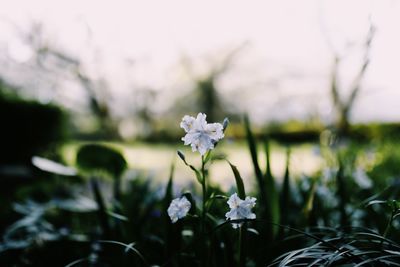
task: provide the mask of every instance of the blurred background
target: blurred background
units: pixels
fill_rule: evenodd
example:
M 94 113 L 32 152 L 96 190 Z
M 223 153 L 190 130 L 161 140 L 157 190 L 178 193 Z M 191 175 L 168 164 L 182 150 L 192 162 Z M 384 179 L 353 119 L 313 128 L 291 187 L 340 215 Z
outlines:
M 206 251 L 202 245 L 180 251 L 181 244 L 197 244 L 189 237 L 198 234 L 195 225 L 172 224 L 166 211 L 171 200 L 185 193 L 192 201 L 209 205 L 210 213 L 216 214 L 210 227 L 224 222 L 227 205 L 223 198 L 237 191 L 234 177 L 225 157 L 241 171 L 247 195 L 257 197 L 256 217 L 269 223 L 257 225 L 249 237 L 248 266 L 264 266 L 283 253 L 308 244 L 317 261 L 329 258 L 314 252 L 314 245 L 305 239 L 288 245 L 280 242 L 290 235 L 288 229 L 276 229 L 274 222 L 302 230 L 311 227 L 362 227 L 382 234 L 382 238 L 366 242 L 379 257 L 393 253 L 393 262 L 398 262 L 398 254 L 386 237 L 400 241 L 400 222 L 394 219 L 400 212 L 400 129 L 400 2 L 396 0 L 314 0 L 196 1 L 180 0 L 156 1 L 34 0 L 0 1 L 0 235 L 0 266 L 43 266 L 43 258 L 49 266 L 76 266 L 82 259 L 92 266 L 141 266 L 140 258 L 124 253 L 135 246 L 155 266 L 196 266 L 214 257 L 195 257 L 199 251 Z M 202 197 L 194 173 L 177 156 L 177 149 L 184 152 L 188 163 L 200 168 L 202 159 L 181 141 L 185 131 L 179 127 L 183 115 L 195 116 L 200 112 L 207 114 L 207 122 L 221 122 L 227 117 L 230 121 L 224 138 L 212 154 L 204 170 L 209 194 Z M 227 226 L 209 247 L 216 259 L 231 258 L 225 264 L 219 263 L 214 266 L 234 266 L 236 232 Z M 101 244 L 101 240 L 114 240 L 125 248 Z M 339 240 L 337 228 L 324 236 Z M 333 257 L 340 260 L 343 251 L 334 247 Z M 341 247 L 347 250 L 356 243 L 351 239 Z
M 295 171 L 300 174 L 315 171 L 319 164 L 313 144 L 319 142 L 321 134 L 327 129 L 365 140 L 398 134 L 400 130 L 400 93 L 399 86 L 400 38 L 398 32 L 400 5 L 398 1 L 332 1 L 328 0 L 231 2 L 227 1 L 211 1 L 191 2 L 175 0 L 165 1 L 58 1 L 38 0 L 4 2 L 0 11 L 0 88 L 2 128 L 0 136 L 2 145 L 0 173 L 5 176 L 29 176 L 29 171 L 24 164 L 34 155 L 43 155 L 70 165 L 74 164 L 76 147 L 81 143 L 95 141 L 109 142 L 123 151 L 131 167 L 155 172 L 156 176 L 167 171 L 177 148 L 182 149 L 180 121 L 184 114 L 195 115 L 199 112 L 205 112 L 209 122 L 220 121 L 227 116 L 231 122 L 227 134 L 226 150 L 234 162 L 243 162 L 244 173 L 251 174 L 251 163 L 243 144 L 244 131 L 241 121 L 243 114 L 249 114 L 256 136 L 269 135 L 278 142 L 294 142 L 299 144 L 293 153 Z M 277 146 L 274 165 L 277 173 L 284 173 L 284 151 Z M 231 180 L 230 174 L 221 175 L 221 179 Z

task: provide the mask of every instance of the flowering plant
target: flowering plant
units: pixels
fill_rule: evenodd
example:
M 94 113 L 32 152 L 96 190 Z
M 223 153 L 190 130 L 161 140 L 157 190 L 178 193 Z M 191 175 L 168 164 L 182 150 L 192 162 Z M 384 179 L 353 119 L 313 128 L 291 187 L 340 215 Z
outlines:
M 219 123 L 207 123 L 206 119 L 206 115 L 203 113 L 198 113 L 197 117 L 195 118 L 191 116 L 185 115 L 180 123 L 180 127 L 185 130 L 186 134 L 182 139 L 185 145 L 191 145 L 193 152 L 199 151 L 202 156 L 208 151 L 213 149 L 215 144 L 224 137 L 223 129 L 224 129 L 223 125 Z
M 179 219 L 181 219 L 185 217 L 189 211 L 191 207 L 191 204 L 184 195 L 180 198 L 173 199 L 167 211 L 172 223 L 176 223 Z
M 226 216 L 227 220 L 249 219 L 255 219 L 256 215 L 251 210 L 256 204 L 256 198 L 247 196 L 244 201 L 238 197 L 237 193 L 233 193 L 235 194 L 232 194 L 227 202 L 228 205 L 231 210 L 224 215 Z M 241 226 L 243 224 L 241 223 L 239 224 L 236 223 L 232 224 L 233 228 L 237 228 Z

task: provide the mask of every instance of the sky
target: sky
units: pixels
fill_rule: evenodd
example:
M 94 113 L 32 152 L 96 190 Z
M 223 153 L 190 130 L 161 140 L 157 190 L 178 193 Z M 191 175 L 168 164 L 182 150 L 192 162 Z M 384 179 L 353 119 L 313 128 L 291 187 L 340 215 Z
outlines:
M 363 90 L 352 114 L 353 121 L 400 121 L 400 74 L 400 2 L 395 0 L 273 0 L 253 1 L 211 0 L 194 1 L 184 0 L 109 1 L 81 0 L 58 1 L 44 0 L 16 0 L 10 1 L 0 0 L 0 41 L 12 60 L 22 63 L 30 58 L 31 52 L 17 36 L 12 25 L 27 29 L 33 21 L 39 21 L 44 25 L 49 42 L 66 50 L 87 62 L 88 68 L 98 75 L 106 75 L 113 89 L 113 93 L 123 101 L 130 83 L 142 88 L 154 88 L 161 96 L 157 103 L 161 111 L 165 104 L 165 99 L 189 90 L 190 84 L 182 67 L 182 58 L 189 59 L 192 64 L 192 75 L 199 77 L 206 74 L 222 57 L 235 48 L 243 46 L 234 61 L 232 68 L 217 81 L 222 94 L 228 96 L 241 95 L 239 103 L 233 102 L 239 110 L 247 111 L 258 120 L 306 117 L 315 112 L 324 118 L 333 116 L 328 97 L 329 83 L 334 51 L 344 57 L 341 73 L 341 86 L 344 96 L 359 65 L 362 47 L 370 22 L 375 26 L 376 32 L 370 55 L 371 62 L 363 83 Z M 80 95 L 71 90 L 70 95 Z

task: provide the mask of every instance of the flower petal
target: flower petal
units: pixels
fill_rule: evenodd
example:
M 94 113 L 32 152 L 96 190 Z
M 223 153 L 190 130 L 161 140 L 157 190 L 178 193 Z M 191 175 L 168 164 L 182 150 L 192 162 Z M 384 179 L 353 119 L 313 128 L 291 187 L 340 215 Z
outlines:
M 211 124 L 207 124 L 205 128 L 206 133 L 210 136 L 210 138 L 214 140 L 214 141 L 218 141 L 222 139 L 224 137 L 223 128 L 222 124 L 218 123 L 209 123 Z
M 228 205 L 231 210 L 225 214 L 227 220 L 248 219 L 255 219 L 257 215 L 250 210 L 255 206 L 256 202 L 256 198 L 252 197 L 246 197 L 244 201 L 238 197 L 237 193 L 233 193 L 235 194 L 232 194 L 227 202 Z M 243 224 L 232 224 L 233 228 L 237 228 L 241 226 Z
M 189 211 L 191 207 L 191 203 L 189 202 L 185 196 L 184 196 L 180 198 L 177 198 L 171 201 L 170 205 L 167 210 L 169 216 L 172 222 L 173 223 L 177 222 L 178 219 L 181 219 L 185 217 Z
M 184 129 L 187 132 L 191 131 L 193 127 L 195 122 L 195 118 L 191 116 L 185 115 L 182 120 L 180 124 L 180 127 Z
M 205 113 L 198 113 L 196 118 L 186 115 L 184 116 L 180 125 L 185 131 L 186 135 L 182 139 L 185 145 L 191 145 L 193 151 L 199 151 L 202 156 L 209 150 L 213 149 L 216 142 L 220 140 L 224 137 L 223 126 L 219 123 L 215 123 L 207 124 L 206 117 Z
M 207 123 L 206 118 L 206 114 L 202 113 L 198 113 L 198 114 L 195 121 L 195 126 L 196 130 L 203 131 L 205 130 Z

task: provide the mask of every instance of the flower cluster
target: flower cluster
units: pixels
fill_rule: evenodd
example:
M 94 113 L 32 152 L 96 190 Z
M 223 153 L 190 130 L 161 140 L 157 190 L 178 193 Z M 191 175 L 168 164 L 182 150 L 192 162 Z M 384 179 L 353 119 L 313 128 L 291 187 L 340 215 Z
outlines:
M 205 114 L 199 113 L 196 118 L 186 115 L 183 118 L 179 126 L 185 130 L 186 134 L 182 139 L 185 145 L 191 145 L 193 152 L 198 150 L 202 156 L 209 150 L 213 149 L 215 144 L 224 137 L 223 129 L 223 125 L 219 123 L 207 123 Z
M 182 139 L 185 145 L 191 145 L 193 151 L 199 151 L 202 156 L 208 151 L 214 148 L 216 143 L 224 137 L 224 131 L 229 122 L 226 118 L 222 124 L 218 123 L 207 123 L 205 113 L 198 113 L 196 118 L 186 115 L 185 114 L 179 126 L 185 130 L 186 134 Z M 227 202 L 231 210 L 225 214 L 227 220 L 255 219 L 256 215 L 252 212 L 252 208 L 256 205 L 256 198 L 252 197 L 246 197 L 243 201 L 236 193 L 230 196 Z M 179 219 L 185 217 L 190 208 L 190 202 L 188 202 L 186 198 L 182 197 L 182 198 L 173 200 L 168 209 L 168 213 L 173 223 L 174 223 Z M 187 165 L 198 174 L 198 171 L 192 166 L 187 163 L 182 153 L 178 151 L 178 154 L 185 163 Z M 232 223 L 233 228 L 238 228 L 243 224 L 241 223 Z M 207 199 L 203 199 L 204 204 Z M 206 179 L 204 175 L 202 179 Z M 203 213 L 205 209 L 203 206 Z
M 227 220 L 249 219 L 255 219 L 256 215 L 250 210 L 256 205 L 256 198 L 252 197 L 246 197 L 244 201 L 238 197 L 237 193 L 232 194 L 227 202 L 228 206 L 229 204 L 230 211 L 226 213 L 226 216 Z M 232 225 L 235 229 L 241 226 L 243 224 L 241 223 L 233 223 Z
M 174 223 L 178 221 L 178 219 L 181 219 L 185 217 L 189 211 L 191 207 L 191 203 L 189 202 L 185 196 L 184 196 L 180 198 L 173 199 L 167 211 L 172 223 Z

